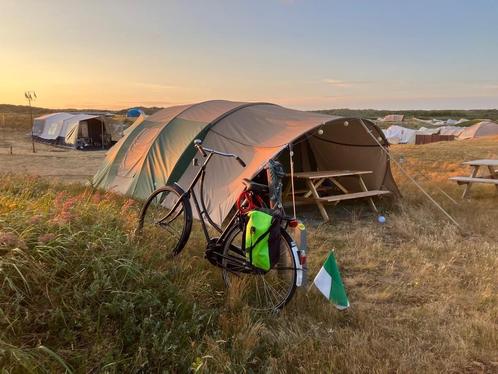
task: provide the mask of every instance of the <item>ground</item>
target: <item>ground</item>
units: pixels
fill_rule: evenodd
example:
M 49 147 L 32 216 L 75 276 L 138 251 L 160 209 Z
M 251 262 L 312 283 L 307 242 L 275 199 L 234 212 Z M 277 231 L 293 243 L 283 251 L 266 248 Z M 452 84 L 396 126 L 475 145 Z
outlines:
M 236 293 L 225 293 L 218 270 L 202 259 L 203 243 L 196 230 L 183 254 L 173 260 L 161 251 L 160 243 L 136 242 L 131 237 L 140 205 L 132 200 L 66 182 L 84 181 L 95 172 L 104 153 L 62 151 L 37 144 L 37 153 L 32 154 L 29 136 L 6 132 L 3 144 L 14 143 L 13 156 L 0 144 L 0 236 L 0 365 L 9 372 L 73 370 L 77 372 L 170 371 L 229 372 L 445 372 L 498 373 L 498 196 L 493 186 L 474 186 L 468 200 L 460 200 L 462 188 L 447 180 L 449 176 L 470 174 L 461 161 L 482 158 L 498 158 L 498 138 L 392 147 L 393 157 L 460 223 L 460 230 L 429 202 L 394 164 L 393 171 L 404 198 L 395 204 L 380 204 L 388 222 L 380 225 L 365 205 L 339 205 L 332 213 L 334 220 L 324 225 L 309 219 L 309 275 L 316 274 L 330 249 L 335 250 L 352 308 L 340 313 L 314 289 L 302 289 L 280 315 L 258 315 L 247 308 Z M 63 184 L 53 180 L 52 175 L 58 175 Z M 26 177 L 30 174 L 45 176 L 41 178 Z
M 21 131 L 8 128 L 0 129 L 0 172 L 15 172 L 20 174 L 35 175 L 59 180 L 62 182 L 79 182 L 83 183 L 91 179 L 97 170 L 105 155 L 105 151 L 82 151 L 53 146 L 37 142 L 35 144 L 35 152 L 34 154 L 31 139 L 29 131 Z

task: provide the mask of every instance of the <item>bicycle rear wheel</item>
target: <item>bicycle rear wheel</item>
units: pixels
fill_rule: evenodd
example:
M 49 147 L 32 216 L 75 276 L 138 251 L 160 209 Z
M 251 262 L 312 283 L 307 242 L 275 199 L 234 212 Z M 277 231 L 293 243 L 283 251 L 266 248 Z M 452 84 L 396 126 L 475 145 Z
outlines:
M 174 255 L 179 254 L 184 247 L 189 238 L 192 226 L 192 212 L 190 203 L 183 190 L 179 187 L 175 185 L 161 187 L 153 192 L 147 200 L 143 207 L 140 215 L 137 233 L 141 236 L 159 244 L 163 248 Z
M 292 239 L 283 228 L 281 231 L 280 252 L 280 257 L 279 261 L 271 270 L 266 273 L 259 272 L 255 270 L 250 271 L 250 266 L 247 261 L 242 248 L 243 233 L 240 227 L 236 226 L 228 235 L 223 250 L 223 278 L 227 287 L 237 287 L 250 307 L 257 310 L 266 311 L 278 310 L 287 304 L 293 296 L 296 286 L 296 260 L 292 248 Z

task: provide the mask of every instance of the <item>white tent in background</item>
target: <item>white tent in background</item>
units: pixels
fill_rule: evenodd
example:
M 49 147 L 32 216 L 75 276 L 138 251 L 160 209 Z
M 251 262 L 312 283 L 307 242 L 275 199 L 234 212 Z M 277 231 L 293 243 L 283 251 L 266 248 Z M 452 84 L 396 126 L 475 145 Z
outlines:
M 440 135 L 453 135 L 456 137 L 457 137 L 463 132 L 465 128 L 464 127 L 454 126 L 442 126 L 444 127 L 440 127 Z
M 55 113 L 44 115 L 40 117 L 35 118 L 33 122 L 32 133 L 33 137 L 38 138 L 43 141 L 55 142 L 59 135 L 61 131 L 63 125 L 63 121 L 73 116 L 72 114 L 63 112 Z
M 430 120 L 422 119 L 414 117 L 413 120 L 414 120 L 418 122 L 425 124 L 423 125 L 433 126 L 433 120 Z
M 55 113 L 43 116 L 34 119 L 32 131 L 33 137 L 38 140 L 56 145 L 63 145 L 81 149 L 86 148 L 101 148 L 109 146 L 111 142 L 111 138 L 108 131 L 103 117 L 98 115 L 92 115 L 81 113 L 74 114 L 66 113 Z
M 447 120 L 446 119 L 445 124 L 449 126 L 457 125 L 464 122 L 468 121 L 468 120 L 464 118 L 460 118 L 459 120 L 451 119 L 451 118 Z
M 414 130 L 395 125 L 391 125 L 388 129 L 383 131 L 386 137 L 390 144 L 415 144 L 416 130 Z
M 440 132 L 440 128 L 431 128 L 421 127 L 420 129 L 416 130 L 416 134 L 414 135 L 432 135 L 437 134 Z
M 388 114 L 390 115 L 386 115 L 383 119 L 380 119 L 385 122 L 403 122 L 404 118 L 404 115 L 400 114 Z
M 487 121 L 483 121 L 476 124 L 472 126 L 465 128 L 462 132 L 458 137 L 458 140 L 470 139 L 488 136 L 492 136 L 494 135 L 498 136 L 498 124 L 491 122 Z
M 102 143 L 106 144 L 110 140 L 107 134 L 106 127 L 103 118 L 97 115 L 82 114 L 76 114 L 64 120 L 58 139 L 58 143 L 78 148 L 85 148 L 85 146 L 102 147 Z

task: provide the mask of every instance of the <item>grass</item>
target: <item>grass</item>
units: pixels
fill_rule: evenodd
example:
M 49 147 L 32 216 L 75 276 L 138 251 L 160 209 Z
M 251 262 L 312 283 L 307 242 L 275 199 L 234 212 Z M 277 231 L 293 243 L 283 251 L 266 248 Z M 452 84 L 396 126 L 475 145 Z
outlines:
M 436 210 L 395 170 L 404 198 L 398 205 L 384 207 L 387 223 L 380 226 L 363 205 L 338 207 L 335 223 L 322 225 L 309 222 L 309 265 L 311 274 L 315 275 L 330 249 L 335 248 L 352 307 L 348 311 L 339 312 L 314 290 L 300 290 L 290 305 L 277 315 L 254 314 L 235 294 L 225 295 L 220 272 L 202 259 L 203 245 L 199 231 L 195 231 L 184 253 L 174 260 L 161 251 L 160 244 L 147 241 L 136 243 L 131 237 L 139 207 L 134 200 L 76 185 L 61 185 L 39 178 L 6 174 L 0 180 L 0 365 L 4 372 L 188 372 L 481 372 L 498 372 L 498 239 L 496 197 L 491 186 L 476 186 L 469 201 L 459 200 L 461 189 L 447 181 L 448 176 L 470 172 L 459 163 L 470 158 L 498 158 L 497 139 L 393 147 L 393 157 L 404 160 L 402 165 L 424 185 L 465 228 L 463 235 Z M 459 201 L 457 206 L 443 196 L 439 187 Z

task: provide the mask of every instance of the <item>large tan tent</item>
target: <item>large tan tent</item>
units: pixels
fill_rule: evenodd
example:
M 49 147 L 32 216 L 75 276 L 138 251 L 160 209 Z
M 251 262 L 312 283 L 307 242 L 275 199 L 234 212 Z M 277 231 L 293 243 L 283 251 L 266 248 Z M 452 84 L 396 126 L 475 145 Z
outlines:
M 244 177 L 251 179 L 261 172 L 269 159 L 280 158 L 285 164 L 289 157 L 289 144 L 293 144 L 296 171 L 320 170 L 372 170 L 365 179 L 368 189 L 385 189 L 400 194 L 392 177 L 388 158 L 372 137 L 364 128 L 358 119 L 346 119 L 338 117 L 289 109 L 277 105 L 265 103 L 248 103 L 217 100 L 167 108 L 133 124 L 125 136 L 108 152 L 105 160 L 93 180 L 95 186 L 144 199 L 155 189 L 165 184 L 176 182 L 186 189 L 198 167 L 193 165 L 192 160 L 196 156 L 193 139 L 203 139 L 204 145 L 221 151 L 238 154 L 248 165 L 245 169 L 232 159 L 214 157 L 208 167 L 205 184 L 205 201 L 209 212 L 215 222 L 219 224 L 226 218 L 243 187 L 241 181 Z M 387 141 L 378 127 L 370 121 L 365 121 L 366 126 L 376 139 L 387 147 Z
M 483 121 L 476 124 L 466 128 L 462 131 L 458 137 L 459 140 L 478 138 L 479 137 L 498 135 L 498 124 L 491 122 L 487 121 Z

